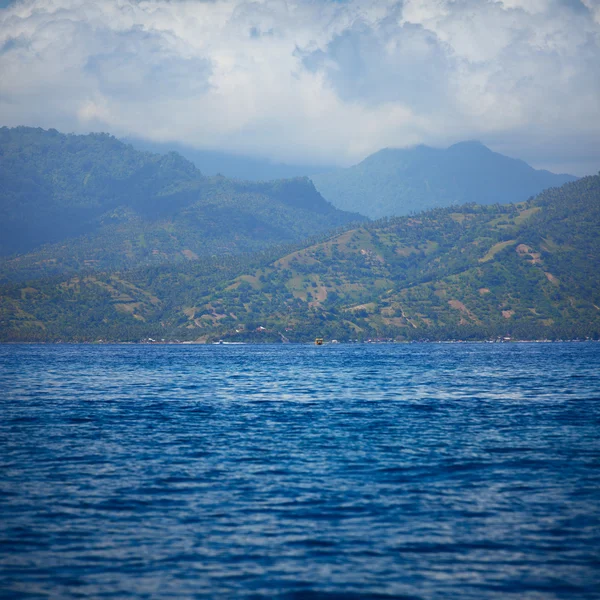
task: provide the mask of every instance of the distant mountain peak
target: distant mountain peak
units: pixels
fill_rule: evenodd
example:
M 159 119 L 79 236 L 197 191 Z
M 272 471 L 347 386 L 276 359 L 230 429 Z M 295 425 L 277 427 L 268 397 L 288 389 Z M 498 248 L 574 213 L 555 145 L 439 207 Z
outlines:
M 423 145 L 403 149 L 386 148 L 369 156 L 356 166 L 313 176 L 313 180 L 318 191 L 337 208 L 360 213 L 375 219 L 388 216 L 400 216 L 433 208 L 471 203 L 486 204 L 503 204 L 523 201 L 547 188 L 560 186 L 577 178 L 570 175 L 558 175 L 545 171 L 536 170 L 523 161 L 494 152 L 477 139 L 457 143 L 444 150 Z
M 484 150 L 491 153 L 492 151 L 479 140 L 468 140 L 464 141 L 458 142 L 448 147 L 447 151 L 463 150 L 467 150 L 471 149 L 476 150 Z

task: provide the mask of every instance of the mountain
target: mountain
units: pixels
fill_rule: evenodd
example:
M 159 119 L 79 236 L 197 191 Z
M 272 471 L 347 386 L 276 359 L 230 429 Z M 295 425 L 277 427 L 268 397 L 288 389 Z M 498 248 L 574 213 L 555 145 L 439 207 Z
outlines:
M 63 135 L 56 131 L 19 127 L 12 129 L 2 127 L 0 134 L 0 255 L 27 251 L 44 243 L 59 241 L 95 229 L 99 218 L 109 210 L 125 206 L 150 213 L 159 206 L 167 207 L 187 199 L 186 195 L 195 192 L 203 178 L 193 165 L 176 154 L 162 156 L 140 153 L 106 134 L 93 134 L 85 136 Z
M 254 252 L 270 245 L 292 242 L 365 219 L 359 215 L 340 211 L 324 200 L 307 178 L 262 183 L 233 181 L 222 177 L 206 177 L 191 163 L 176 153 L 161 155 L 140 152 L 106 134 L 65 135 L 55 131 L 20 127 L 12 129 L 0 128 L 0 255 L 22 254 L 0 260 L 0 274 L 5 278 L 37 277 L 45 273 L 74 272 L 83 268 L 118 269 L 178 260 L 192 260 L 203 254 Z
M 128 138 L 123 140 L 138 150 L 160 154 L 167 154 L 174 151 L 191 162 L 206 175 L 222 175 L 226 177 L 250 181 L 263 181 L 304 177 L 311 173 L 323 173 L 334 169 L 333 165 L 322 165 L 288 164 L 275 162 L 267 159 L 257 157 L 211 150 L 196 149 L 186 145 L 175 142 L 153 142 L 136 138 Z
M 381 220 L 285 250 L 272 248 L 258 257 L 211 257 L 182 265 L 171 265 L 126 272 L 102 273 L 4 286 L 0 294 L 0 331 L 3 340 L 139 340 L 145 337 L 175 340 L 308 341 L 318 336 L 343 340 L 377 338 L 405 340 L 422 339 L 488 339 L 508 336 L 523 339 L 600 338 L 600 174 L 553 188 L 525 202 L 506 205 L 470 205 L 435 209 L 418 215 Z
M 369 224 L 290 254 L 261 269 L 240 276 L 194 310 L 199 314 L 210 310 L 215 318 L 230 315 L 239 331 L 241 323 L 259 324 L 269 330 L 287 330 L 304 339 L 317 334 L 343 339 L 355 337 L 432 338 L 483 338 L 507 335 L 524 338 L 598 336 L 600 332 L 600 272 L 597 265 L 600 248 L 600 175 L 545 191 L 535 199 L 514 205 L 467 205 L 460 208 L 437 209 L 412 217 L 397 218 Z M 233 333 L 222 328 L 220 336 Z
M 363 214 L 375 219 L 387 216 L 400 216 L 435 208 L 471 203 L 486 204 L 517 202 L 523 201 L 547 188 L 560 186 L 577 178 L 570 175 L 558 175 L 542 170 L 535 170 L 524 162 L 493 152 L 479 142 L 462 142 L 443 150 L 422 145 L 407 149 L 384 149 L 370 156 L 355 166 L 326 173 L 315 173 L 311 177 L 318 191 L 337 208 Z

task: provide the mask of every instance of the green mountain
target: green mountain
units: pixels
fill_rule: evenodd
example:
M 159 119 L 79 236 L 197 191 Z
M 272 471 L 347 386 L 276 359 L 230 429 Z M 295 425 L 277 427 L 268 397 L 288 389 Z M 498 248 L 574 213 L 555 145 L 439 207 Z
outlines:
M 45 243 L 58 241 L 97 229 L 99 219 L 108 211 L 124 206 L 149 215 L 153 212 L 186 201 L 202 182 L 202 176 L 192 165 L 176 154 L 161 156 L 141 153 L 106 134 L 93 134 L 85 136 L 63 135 L 56 131 L 21 127 L 11 129 L 4 127 L 0 130 L 0 255 L 29 251 Z
M 106 134 L 74 135 L 23 127 L 11 129 L 0 128 L 0 255 L 22 254 L 0 260 L 0 275 L 5 279 L 40 276 L 44 274 L 74 272 L 83 268 L 118 269 L 165 262 L 192 260 L 201 255 L 253 252 L 274 244 L 287 243 L 365 219 L 359 215 L 346 213 L 335 208 L 323 199 L 308 178 L 263 183 L 234 181 L 221 177 L 204 177 L 191 163 L 174 152 L 163 156 L 138 151 Z
M 600 175 L 548 190 L 533 199 L 510 205 L 471 205 L 433 210 L 414 216 L 385 219 L 287 249 L 276 249 L 251 257 L 208 258 L 181 265 L 96 274 L 4 286 L 0 296 L 0 329 L 3 340 L 127 340 L 152 339 L 306 341 L 318 336 L 340 340 L 378 338 L 392 339 L 485 339 L 508 336 L 524 339 L 600 337 Z
M 493 152 L 479 142 L 463 142 L 442 150 L 421 145 L 410 149 L 384 149 L 368 157 L 358 165 L 325 173 L 316 173 L 311 177 L 320 193 L 335 206 L 341 209 L 360 213 L 375 219 L 387 216 L 400 216 L 433 208 L 460 205 L 467 203 L 488 204 L 515 202 L 523 201 L 547 188 L 560 186 L 577 178 L 570 175 L 558 175 L 542 170 L 535 170 L 524 162 Z

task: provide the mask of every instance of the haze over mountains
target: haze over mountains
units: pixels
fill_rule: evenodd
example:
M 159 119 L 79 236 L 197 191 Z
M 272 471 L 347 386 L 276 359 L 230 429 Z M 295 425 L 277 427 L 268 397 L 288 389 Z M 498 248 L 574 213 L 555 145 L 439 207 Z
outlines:
M 265 183 L 232 181 L 222 177 L 206 177 L 188 161 L 176 153 L 161 155 L 140 152 L 106 134 L 65 135 L 55 131 L 21 127 L 0 129 L 0 255 L 26 253 L 1 265 L 4 273 L 19 276 L 72 271 L 82 268 L 121 268 L 191 259 L 200 255 L 227 254 L 257 251 L 272 245 L 295 242 L 365 218 L 359 215 L 339 211 L 323 199 L 308 179 L 302 178 Z
M 376 219 L 386 216 L 404 215 L 432 208 L 470 203 L 487 204 L 514 202 L 521 202 L 547 188 L 558 186 L 577 178 L 570 175 L 557 175 L 544 170 L 535 170 L 524 162 L 493 152 L 479 142 L 462 142 L 445 149 L 432 148 L 423 145 L 407 149 L 384 149 L 368 157 L 359 164 L 349 168 L 314 175 L 313 180 L 318 190 L 337 207 L 346 210 L 352 210 Z
M 420 146 L 410 151 L 381 151 L 364 162 L 381 170 L 363 171 L 365 181 L 392 190 L 390 181 L 415 183 L 418 168 L 424 169 L 420 192 L 435 190 L 436 197 L 454 206 L 368 223 L 362 215 L 339 210 L 326 201 L 307 178 L 257 183 L 204 176 L 194 165 L 176 153 L 158 155 L 138 151 L 106 134 L 65 135 L 55 131 L 21 127 L 0 129 L 0 238 L 5 258 L 0 260 L 0 340 L 139 341 L 145 337 L 204 341 L 221 338 L 262 341 L 304 341 L 319 334 L 344 340 L 377 337 L 401 339 L 480 339 L 508 334 L 523 338 L 600 336 L 600 275 L 596 264 L 600 251 L 600 176 L 586 177 L 524 200 L 532 184 L 558 177 L 495 154 L 479 144 L 459 144 L 443 152 Z M 457 207 L 454 199 L 478 189 L 483 197 L 490 180 L 498 183 L 488 194 L 488 201 Z M 500 192 L 510 194 L 514 186 L 515 203 L 498 204 Z M 405 163 L 406 181 L 398 172 L 399 155 Z
M 577 178 L 568 174 L 555 174 L 545 170 L 536 170 L 522 161 L 494 152 L 479 142 L 473 141 L 457 143 L 446 149 L 434 148 L 423 145 L 405 149 L 386 148 L 369 156 L 356 165 L 346 168 L 337 168 L 330 166 L 291 165 L 279 164 L 258 158 L 194 149 L 178 144 L 162 144 L 131 140 L 134 147 L 161 153 L 177 151 L 191 161 L 204 173 L 251 180 L 264 180 L 285 177 L 309 176 L 320 193 L 337 208 L 362 214 L 374 219 L 386 216 L 400 216 L 432 208 L 470 203 L 491 204 L 523 201 L 547 188 L 559 186 Z
M 288 164 L 254 156 L 235 154 L 214 150 L 198 149 L 179 143 L 153 142 L 137 138 L 123 138 L 124 142 L 130 144 L 138 150 L 160 154 L 176 152 L 194 164 L 204 175 L 213 176 L 219 174 L 229 178 L 253 181 L 262 181 L 303 177 L 326 172 L 336 169 L 335 165 Z

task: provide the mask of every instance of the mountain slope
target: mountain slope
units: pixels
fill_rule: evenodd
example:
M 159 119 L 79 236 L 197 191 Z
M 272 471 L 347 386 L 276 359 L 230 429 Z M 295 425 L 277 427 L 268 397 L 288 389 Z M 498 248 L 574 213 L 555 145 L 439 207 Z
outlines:
M 21 127 L 11 129 L 3 127 L 0 132 L 0 255 L 28 251 L 44 243 L 57 241 L 92 230 L 96 227 L 95 221 L 108 210 L 121 206 L 128 206 L 149 214 L 159 206 L 171 206 L 188 200 L 203 179 L 193 165 L 175 153 L 161 156 L 138 152 L 106 134 L 91 134 L 86 136 L 64 135 L 56 131 Z
M 318 173 L 311 177 L 315 185 L 324 197 L 338 208 L 361 213 L 375 219 L 387 216 L 399 216 L 434 208 L 470 203 L 487 204 L 515 202 L 523 201 L 547 188 L 558 186 L 577 178 L 569 175 L 556 175 L 547 171 L 535 170 L 522 161 L 510 158 L 493 152 L 478 142 L 463 142 L 444 150 L 423 146 L 406 149 L 384 149 L 370 156 L 356 166 L 327 173 Z
M 370 224 L 291 254 L 262 269 L 237 278 L 197 309 L 201 313 L 209 309 L 216 318 L 228 315 L 235 319 L 237 329 L 247 321 L 273 330 L 290 329 L 306 339 L 312 332 L 339 338 L 374 336 L 416 338 L 488 337 L 509 334 L 525 338 L 598 335 L 600 331 L 600 175 L 547 191 L 531 201 L 512 206 L 466 206 L 459 209 L 439 209 L 419 215 Z
M 206 178 L 190 163 L 175 153 L 162 156 L 139 152 L 106 134 L 93 134 L 86 136 L 63 135 L 55 131 L 21 127 L 0 129 L 0 254 L 25 253 L 20 256 L 2 260 L 0 267 L 5 279 L 74 271 L 84 268 L 130 268 L 140 264 L 154 264 L 167 261 L 194 259 L 197 255 L 256 251 L 272 244 L 288 243 L 365 218 L 337 210 L 325 201 L 307 178 L 266 183 L 237 182 L 220 177 Z
M 8 286 L 0 293 L 0 330 L 4 340 L 98 339 L 139 339 L 144 336 L 169 339 L 291 340 L 304 342 L 319 335 L 342 340 L 375 338 L 416 339 L 484 339 L 507 335 L 524 339 L 600 337 L 600 175 L 553 188 L 528 201 L 514 205 L 468 206 L 432 210 L 414 217 L 386 219 L 285 251 L 275 249 L 254 258 L 202 259 L 187 265 L 123 273 L 110 273 Z

